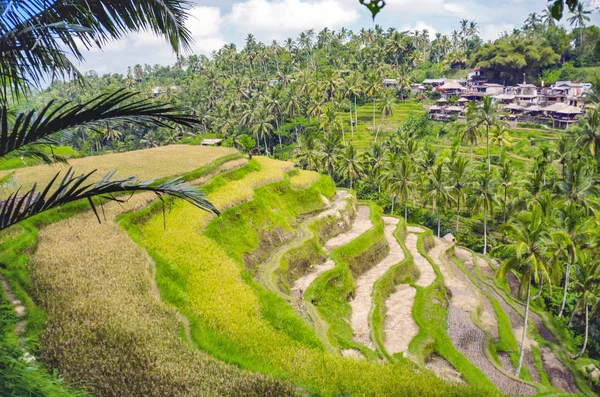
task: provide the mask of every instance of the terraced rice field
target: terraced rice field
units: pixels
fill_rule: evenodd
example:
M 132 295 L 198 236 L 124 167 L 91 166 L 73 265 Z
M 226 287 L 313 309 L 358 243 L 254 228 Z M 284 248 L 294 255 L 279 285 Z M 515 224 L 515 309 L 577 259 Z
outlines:
M 177 200 L 163 218 L 160 205 L 151 203 L 151 195 L 138 195 L 122 208 L 114 202 L 105 206 L 106 221 L 99 225 L 90 210 L 44 227 L 31 262 L 36 298 L 48 315 L 48 324 L 40 339 L 42 361 L 59 369 L 66 379 L 83 383 L 98 394 L 113 394 L 115 385 L 121 394 L 144 395 L 335 395 L 406 395 L 457 396 L 531 395 L 536 393 L 577 392 L 575 380 L 552 347 L 538 343 L 530 332 L 531 347 L 526 352 L 525 380 L 510 375 L 517 345 L 513 330 L 523 325 L 522 306 L 494 283 L 495 271 L 489 260 L 434 237 L 424 227 L 406 226 L 403 220 L 384 216 L 373 203 L 358 203 L 347 191 L 336 191 L 332 180 L 317 173 L 293 170 L 293 164 L 257 157 L 249 162 L 232 156 L 230 151 L 203 149 L 207 164 L 221 158 L 220 166 L 194 174 L 195 183 L 204 186 L 210 200 L 223 212 L 219 218 Z M 536 313 L 531 317 L 541 336 L 558 342 Z M 184 166 L 170 175 L 194 171 L 198 166 Z

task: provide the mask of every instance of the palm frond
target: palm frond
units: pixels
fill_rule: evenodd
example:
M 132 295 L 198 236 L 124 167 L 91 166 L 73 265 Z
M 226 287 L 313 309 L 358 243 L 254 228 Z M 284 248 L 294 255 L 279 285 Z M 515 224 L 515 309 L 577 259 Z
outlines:
M 45 211 L 73 202 L 87 199 L 100 222 L 100 218 L 91 198 L 98 196 L 107 199 L 121 202 L 126 200 L 120 199 L 117 195 L 126 192 L 134 193 L 140 191 L 148 191 L 153 192 L 161 199 L 165 196 L 173 197 L 182 199 L 201 209 L 219 214 L 218 210 L 207 200 L 202 190 L 186 183 L 180 178 L 172 179 L 159 184 L 155 180 L 139 181 L 134 177 L 113 180 L 115 171 L 110 172 L 95 184 L 89 181 L 95 171 L 85 174 L 75 175 L 71 167 L 59 181 L 60 172 L 56 174 L 44 189 L 39 192 L 36 185 L 21 196 L 18 191 L 10 195 L 7 199 L 0 203 L 0 230 Z
M 193 116 L 180 114 L 179 109 L 169 105 L 153 103 L 145 99 L 140 99 L 137 93 L 129 92 L 122 89 L 111 93 L 99 95 L 85 103 L 66 102 L 55 105 L 55 101 L 50 101 L 40 112 L 32 111 L 17 114 L 13 122 L 9 121 L 10 114 L 7 107 L 0 105 L 0 157 L 28 145 L 38 142 L 43 144 L 56 143 L 50 136 L 75 127 L 97 128 L 109 121 L 127 122 L 142 125 L 152 124 L 164 127 L 169 127 L 169 122 L 189 127 L 196 125 L 200 122 Z
M 24 91 L 29 83 L 39 87 L 46 77 L 78 77 L 79 73 L 66 54 L 70 54 L 77 61 L 83 61 L 82 46 L 86 50 L 96 46 L 101 47 L 109 41 L 119 39 L 128 33 L 134 31 L 149 31 L 157 35 L 165 37 L 176 52 L 189 49 L 192 39 L 189 30 L 185 27 L 186 11 L 190 4 L 187 0 L 148 0 L 144 1 L 118 0 L 58 0 L 50 2 L 46 0 L 30 0 L 17 2 L 7 10 L 0 21 L 0 79 L 3 84 L 0 99 L 7 99 L 9 87 L 14 95 Z

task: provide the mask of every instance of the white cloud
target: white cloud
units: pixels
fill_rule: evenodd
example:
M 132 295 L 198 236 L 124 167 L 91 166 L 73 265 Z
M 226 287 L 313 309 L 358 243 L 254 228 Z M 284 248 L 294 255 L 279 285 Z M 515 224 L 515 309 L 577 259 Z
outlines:
M 481 36 L 483 40 L 494 40 L 500 37 L 501 34 L 506 31 L 510 32 L 514 29 L 514 25 L 507 23 L 501 24 L 490 24 L 486 25 L 481 28 Z
M 411 25 L 403 25 L 402 29 L 399 30 L 403 31 L 408 30 L 414 31 L 417 30 L 419 31 L 428 30 L 430 39 L 433 39 L 437 31 L 432 25 L 428 24 L 423 21 L 417 21 L 415 24 Z
M 319 30 L 325 28 L 337 29 L 355 22 L 359 19 L 359 14 L 357 10 L 359 5 L 357 0 L 354 5 L 338 0 L 248 0 L 233 5 L 230 14 L 226 17 L 238 30 L 242 30 L 256 34 L 259 38 L 267 36 L 274 38 L 283 38 L 290 34 L 294 34 L 304 30 L 311 29 Z

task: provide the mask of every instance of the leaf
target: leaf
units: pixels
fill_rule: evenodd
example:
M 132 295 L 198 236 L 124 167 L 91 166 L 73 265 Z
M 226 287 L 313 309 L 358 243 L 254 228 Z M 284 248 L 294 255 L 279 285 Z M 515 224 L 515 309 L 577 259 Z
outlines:
M 219 214 L 218 210 L 209 202 L 201 189 L 186 183 L 180 178 L 172 179 L 157 185 L 153 180 L 138 182 L 135 177 L 129 177 L 124 179 L 112 180 L 115 171 L 110 172 L 94 185 L 89 180 L 95 171 L 76 176 L 70 168 L 56 186 L 60 173 L 56 174 L 47 186 L 40 193 L 35 186 L 21 196 L 18 191 L 12 194 L 5 200 L 0 203 L 0 231 L 23 220 L 45 211 L 79 200 L 88 200 L 94 213 L 100 219 L 92 199 L 95 195 L 105 199 L 119 202 L 124 201 L 114 195 L 127 192 L 132 193 L 140 191 L 147 191 L 154 192 L 162 199 L 164 195 L 182 199 L 201 209 Z
M 386 0 L 359 0 L 359 2 L 370 10 L 372 14 L 373 19 L 375 19 L 375 16 L 384 8 L 386 4 Z

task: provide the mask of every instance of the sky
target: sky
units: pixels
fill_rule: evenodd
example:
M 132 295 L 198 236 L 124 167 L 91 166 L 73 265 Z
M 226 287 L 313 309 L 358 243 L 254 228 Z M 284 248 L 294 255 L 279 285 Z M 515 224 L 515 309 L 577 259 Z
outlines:
M 387 5 L 373 22 L 369 11 L 356 0 L 194 0 L 194 6 L 191 10 L 187 25 L 194 39 L 193 52 L 207 55 L 228 43 L 234 43 L 241 49 L 248 33 L 254 34 L 258 40 L 269 43 L 273 40 L 282 41 L 289 37 L 297 37 L 300 32 L 309 29 L 319 30 L 325 27 L 336 30 L 344 27 L 357 31 L 363 28 L 373 28 L 377 23 L 384 28 L 394 27 L 400 30 L 428 29 L 431 37 L 437 32 L 448 34 L 459 27 L 459 20 L 464 18 L 477 21 L 480 28 L 480 34 L 484 40 L 493 40 L 503 32 L 520 26 L 530 12 L 542 12 L 547 0 L 387 0 Z M 98 73 L 126 73 L 127 67 L 137 64 L 174 64 L 175 55 L 163 39 L 141 31 L 109 44 L 102 50 L 95 49 L 86 55 L 86 61 L 78 66 L 83 71 L 94 70 Z M 596 12 L 592 17 L 591 24 L 600 24 L 600 13 Z M 592 6 L 600 5 L 600 0 L 588 0 Z

